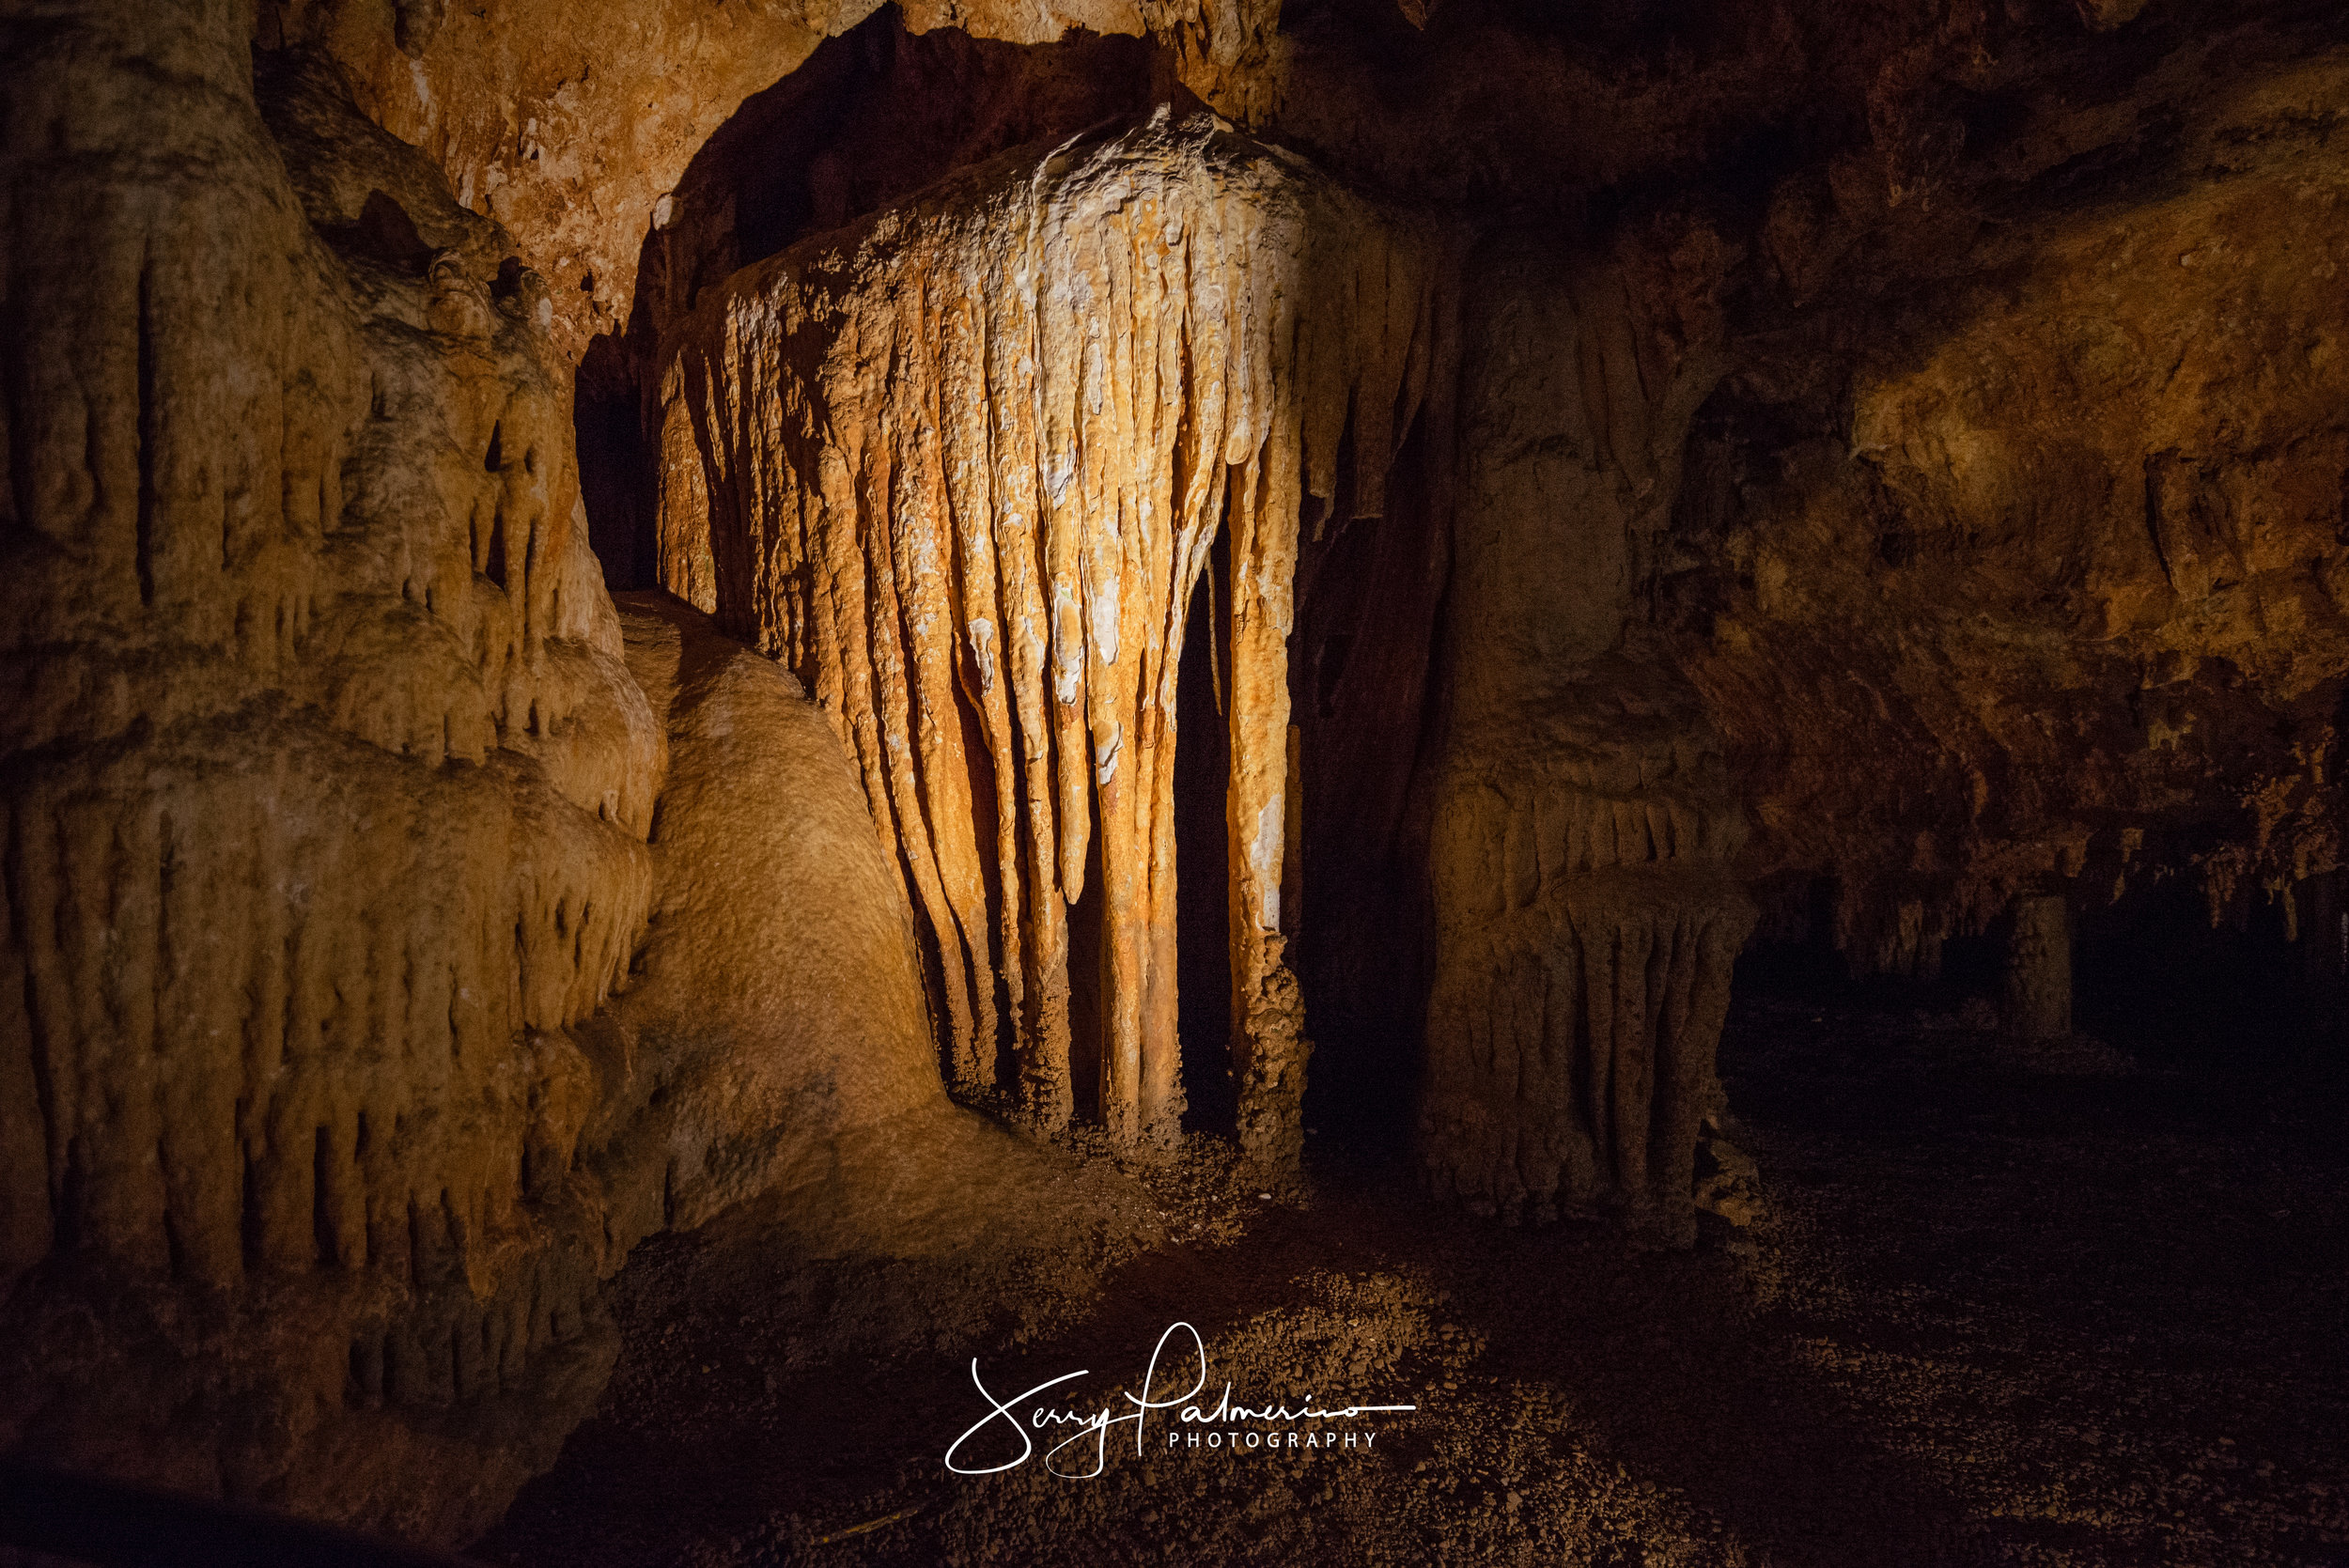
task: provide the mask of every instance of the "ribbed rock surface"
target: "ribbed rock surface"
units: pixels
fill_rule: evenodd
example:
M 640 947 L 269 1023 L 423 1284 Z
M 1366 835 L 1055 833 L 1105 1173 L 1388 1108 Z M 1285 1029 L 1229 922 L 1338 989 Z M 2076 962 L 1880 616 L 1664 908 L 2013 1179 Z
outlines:
M 0 1449 L 451 1541 L 483 1529 L 593 1403 L 614 1353 L 596 1289 L 638 1237 L 753 1193 L 838 1129 L 945 1106 L 928 1050 L 907 914 L 828 729 L 790 677 L 752 655 L 738 691 L 693 657 L 654 662 L 661 709 L 648 704 L 579 524 L 568 405 L 550 346 L 547 293 L 497 226 L 459 208 L 429 163 L 354 114 L 332 73 L 265 60 L 259 98 L 236 8 L 99 4 L 8 33 L 4 202 L 9 239 L 0 610 L 11 691 L 0 722 Z M 716 908 L 716 867 L 754 868 L 770 906 Z M 836 948 L 778 935 L 817 907 Z
M 972 1089 L 990 1083 L 999 1044 L 1011 1045 L 1022 1109 L 1047 1127 L 1066 1121 L 1072 1103 L 1068 917 L 1097 856 L 1101 901 L 1099 1106 L 1123 1141 L 1171 1137 L 1184 1106 L 1175 1030 L 1173 800 L 1175 692 L 1186 615 L 1219 527 L 1230 531 L 1232 569 L 1215 623 L 1233 756 L 1228 801 L 1234 1034 L 1243 1141 L 1263 1155 L 1294 1157 L 1305 1049 L 1281 904 L 1291 793 L 1286 636 L 1305 498 L 1335 495 L 1342 446 L 1352 453 L 1354 509 L 1377 514 L 1386 466 L 1425 392 L 1444 248 L 1214 119 L 1153 122 L 997 161 L 860 225 L 805 241 L 713 288 L 670 349 L 661 392 L 662 582 L 803 675 L 859 763 L 885 845 L 901 860 L 921 922 L 952 1073 Z
M 1694 1139 L 1714 1088 L 1713 1061 L 1733 965 L 1752 916 L 1728 863 L 1746 833 L 1718 742 L 1693 691 L 1657 648 L 1641 614 L 1657 537 L 1671 511 L 1688 421 L 1719 373 L 1719 351 L 1626 263 L 1518 243 L 1498 247 L 1470 272 L 1460 435 L 1462 466 L 1448 629 L 1450 730 L 1435 764 L 1429 874 L 1437 940 L 1418 1134 L 1419 1157 L 1436 1190 L 1517 1220 L 1607 1207 L 1677 1240 L 1689 1233 Z M 1699 277 L 1716 265 L 1698 233 L 1681 250 Z
M 5 1421 L 12 1440 L 213 1489 L 285 1497 L 433 1534 L 462 1530 L 552 1450 L 538 1410 L 511 1446 L 444 1427 L 433 1412 L 456 1400 L 581 1410 L 595 1388 L 591 1257 L 565 1245 L 565 1181 L 593 1088 L 568 1032 L 621 983 L 653 893 L 646 831 L 662 753 L 575 523 L 566 400 L 546 368 L 541 302 L 493 225 L 457 210 L 412 153 L 352 116 L 317 77 L 273 83 L 270 127 L 255 113 L 245 45 L 224 11 L 118 6 L 11 41 L 7 181 L 17 364 L 8 394 L 8 660 L 18 686 L 6 721 L 7 928 L 0 935 L 0 1268 L 11 1281 Z M 403 1457 L 462 1476 L 436 1498 L 390 1483 Z

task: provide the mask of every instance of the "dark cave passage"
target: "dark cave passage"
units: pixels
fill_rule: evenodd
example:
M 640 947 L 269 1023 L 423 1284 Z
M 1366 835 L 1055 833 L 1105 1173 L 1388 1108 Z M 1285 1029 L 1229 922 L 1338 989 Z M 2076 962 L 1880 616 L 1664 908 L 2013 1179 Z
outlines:
M 2254 1085 L 2300 1073 L 2349 1074 L 2349 1030 L 2342 1006 L 2349 990 L 2349 924 L 2343 918 L 2339 873 L 2306 877 L 2293 889 L 2290 909 L 2282 897 L 2254 891 L 2228 905 L 2215 924 L 2205 892 L 2181 878 L 2164 879 L 2072 916 L 2072 1032 L 2124 1051 L 2150 1068 L 2241 1079 Z M 1835 881 L 1821 877 L 1809 884 L 1805 919 L 1756 936 L 1737 963 L 1735 995 L 1745 1001 L 1901 1010 L 1984 1032 L 2003 1030 L 1999 1002 L 2013 925 L 2011 914 L 1935 944 L 1927 973 L 1853 975 L 1851 958 L 1834 945 Z

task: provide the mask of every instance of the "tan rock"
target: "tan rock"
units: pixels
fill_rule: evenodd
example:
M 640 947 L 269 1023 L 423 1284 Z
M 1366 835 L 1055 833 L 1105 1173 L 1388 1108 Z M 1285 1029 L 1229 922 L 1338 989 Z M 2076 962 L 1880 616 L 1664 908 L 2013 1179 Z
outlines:
M 92 3 L 7 60 L 10 303 L 29 333 L 11 351 L 4 636 L 18 696 L 0 719 L 0 826 L 8 884 L 0 932 L 0 1448 L 450 1542 L 484 1529 L 595 1400 L 615 1348 L 596 1287 L 642 1234 L 699 1219 L 813 1161 L 834 1132 L 946 1109 L 928 1055 L 906 913 L 848 770 L 815 709 L 770 662 L 672 628 L 658 715 L 625 662 L 621 625 L 578 529 L 568 412 L 543 301 L 503 230 L 455 204 L 432 166 L 355 114 L 329 71 L 272 65 L 255 101 L 246 41 L 226 11 Z
M 864 22 L 879 0 L 758 0 L 714 6 L 704 0 L 537 0 L 496 8 L 364 0 L 259 0 L 256 40 L 266 50 L 296 45 L 323 48 L 347 72 L 361 109 L 393 134 L 427 151 L 467 209 L 494 218 L 517 238 L 525 260 L 549 280 L 557 351 L 575 364 L 592 338 L 624 326 L 633 303 L 640 247 L 665 221 L 664 202 L 707 140 L 748 98 L 797 70 L 822 40 Z M 954 26 L 977 37 L 1034 45 L 1077 28 L 1098 34 L 1155 34 L 1174 52 L 1176 77 L 1206 101 L 1245 121 L 1262 116 L 1277 100 L 1276 0 L 1068 0 L 1011 4 L 913 0 L 903 10 L 911 32 Z
M 712 289 L 668 353 L 661 392 L 662 581 L 802 675 L 858 762 L 885 847 L 906 866 L 953 1075 L 968 1089 L 987 1087 L 999 1038 L 1013 1043 L 1026 1114 L 1051 1127 L 1070 1114 L 1069 926 L 1098 832 L 1103 967 L 1099 1104 L 1120 1141 L 1163 1142 L 1179 1126 L 1172 837 L 1174 690 L 1187 609 L 1219 528 L 1229 529 L 1230 797 L 1234 1012 L 1244 1141 L 1270 1159 L 1294 1158 L 1306 1044 L 1283 955 L 1289 771 L 1286 644 L 1302 496 L 1332 494 L 1348 406 L 1358 407 L 1356 494 L 1376 507 L 1386 463 L 1423 389 L 1439 246 L 1205 115 L 1178 123 L 1162 114 L 1149 124 L 996 163 L 931 190 L 916 204 L 804 242 Z
M 1636 584 L 1673 504 L 1687 424 L 1719 366 L 1701 340 L 1682 345 L 1626 265 L 1519 244 L 1499 249 L 1470 274 L 1462 411 L 1462 476 L 1447 650 L 1452 677 L 1450 729 L 1436 765 L 1431 850 L 1436 950 L 1417 1144 L 1435 1189 L 1516 1221 L 1608 1206 L 1680 1240 L 1692 1234 L 1691 1174 L 1698 1124 L 1714 1094 L 1713 1054 L 1727 1003 L 1729 972 L 1752 915 L 1728 866 L 1745 831 L 1718 745 L 1694 693 L 1635 622 Z

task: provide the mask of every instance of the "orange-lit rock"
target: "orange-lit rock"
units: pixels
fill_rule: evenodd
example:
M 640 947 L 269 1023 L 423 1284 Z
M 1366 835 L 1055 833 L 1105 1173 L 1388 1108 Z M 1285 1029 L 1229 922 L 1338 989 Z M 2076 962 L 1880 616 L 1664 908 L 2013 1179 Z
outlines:
M 30 335 L 8 400 L 7 766 L 0 795 L 8 888 L 0 937 L 0 1447 L 446 1541 L 482 1529 L 592 1404 L 614 1352 L 596 1288 L 642 1234 L 699 1219 L 812 1160 L 833 1133 L 945 1106 L 929 1057 L 903 899 L 880 867 L 850 771 L 790 677 L 736 648 L 747 676 L 688 647 L 648 705 L 578 521 L 568 411 L 537 283 L 498 226 L 455 205 L 430 164 L 354 114 L 324 70 L 270 70 L 256 109 L 243 38 L 220 16 L 98 6 L 8 66 L 17 133 L 6 147 L 12 293 Z M 774 926 L 819 898 L 834 943 L 780 942 Z M 795 803 L 787 832 L 761 814 L 777 788 Z M 760 905 L 721 871 L 757 876 Z
M 2316 130 L 2349 75 L 2339 51 L 2213 83 L 2176 134 L 2191 184 L 2160 183 L 2139 198 L 2065 207 L 1989 229 L 1944 264 L 1949 279 L 1892 304 L 1850 300 L 1755 355 L 1696 444 L 1677 547 L 1690 568 L 1681 590 L 1706 606 L 1683 645 L 1754 800 L 1758 830 L 1747 866 L 1787 922 L 1812 876 L 1839 879 L 1832 939 L 1859 970 L 1933 971 L 1946 939 L 1983 928 L 2018 895 L 2065 890 L 2085 909 L 2175 877 L 2201 887 L 2217 920 L 2339 865 L 2339 698 L 2349 666 L 2341 475 L 2349 470 L 2342 272 L 2349 267 L 2349 184 Z M 2076 154 L 2079 125 L 2029 122 L 2011 158 Z M 1842 433 L 1750 445 L 1741 431 L 1828 421 Z
M 817 0 L 803 4 L 545 0 L 492 9 L 438 0 L 259 0 L 257 40 L 268 50 L 295 45 L 321 48 L 345 70 L 363 112 L 438 162 L 462 206 L 500 221 L 550 284 L 557 351 L 575 363 L 593 337 L 624 328 L 633 301 L 639 253 L 647 233 L 666 226 L 669 197 L 694 154 L 748 97 L 795 71 L 820 42 L 866 20 L 878 0 Z M 917 0 L 903 9 L 911 32 L 953 26 L 978 37 L 1034 45 L 1077 28 L 1097 34 L 1154 34 L 1172 51 L 1174 76 L 1209 103 L 1245 119 L 1268 110 L 1278 92 L 1271 7 L 1259 0 L 1058 0 L 1044 4 L 963 6 Z
M 1174 1032 L 1173 781 L 1174 684 L 1187 610 L 1218 528 L 1229 528 L 1234 566 L 1220 638 L 1228 660 L 1234 1025 L 1244 1142 L 1281 1162 L 1295 1157 L 1304 1052 L 1282 908 L 1289 794 L 1287 637 L 1301 503 L 1332 494 L 1351 407 L 1358 508 L 1377 511 L 1387 460 L 1425 387 L 1441 247 L 1205 115 L 1178 123 L 1163 115 L 1140 128 L 1067 143 L 1038 163 L 1003 160 L 928 192 L 919 203 L 807 241 L 709 291 L 670 351 L 661 391 L 661 581 L 803 675 L 858 760 L 884 844 L 903 860 L 941 986 L 937 999 L 956 1078 L 974 1090 L 988 1084 L 999 1038 L 1014 1042 L 1025 1113 L 1056 1127 L 1071 1108 L 1067 917 L 1097 852 L 1103 883 L 1099 1104 L 1120 1140 L 1165 1141 L 1183 1109 Z

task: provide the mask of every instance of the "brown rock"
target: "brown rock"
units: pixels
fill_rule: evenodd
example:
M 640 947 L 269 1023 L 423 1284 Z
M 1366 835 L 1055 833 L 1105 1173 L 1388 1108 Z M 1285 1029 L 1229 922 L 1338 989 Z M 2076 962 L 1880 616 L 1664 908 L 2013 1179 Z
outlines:
M 432 167 L 355 115 L 327 70 L 269 69 L 257 112 L 244 41 L 218 16 L 93 5 L 7 66 L 26 134 L 6 147 L 14 310 L 31 332 L 8 401 L 7 641 L 20 699 L 7 707 L 0 811 L 8 882 L 0 990 L 0 1447 L 448 1542 L 480 1531 L 593 1403 L 615 1350 L 595 1291 L 638 1235 L 701 1218 L 813 1161 L 834 1132 L 945 1108 L 929 1058 L 905 909 L 828 729 L 782 671 L 669 622 L 658 716 L 624 662 L 621 626 L 578 529 L 568 411 L 536 291 L 501 229 L 454 204 Z
M 393 134 L 423 149 L 442 169 L 464 208 L 495 219 L 518 239 L 526 261 L 550 280 L 556 350 L 575 364 L 594 337 L 624 327 L 635 296 L 639 252 L 648 233 L 666 226 L 668 200 L 693 156 L 744 100 L 796 70 L 822 40 L 859 24 L 877 8 L 876 0 L 817 0 L 804 4 L 542 0 L 490 8 L 419 0 L 388 9 L 374 0 L 259 0 L 257 39 L 263 48 L 320 48 L 346 70 L 360 109 Z M 1174 76 L 1205 101 L 1244 120 L 1260 117 L 1277 98 L 1273 25 L 1278 7 L 1256 0 L 1055 0 L 1044 5 L 949 4 L 912 0 L 902 10 L 911 32 L 948 27 L 1019 44 L 1046 43 L 1068 31 L 1157 35 L 1174 54 Z
M 1187 609 L 1219 528 L 1229 530 L 1230 786 L 1234 1036 L 1244 1141 L 1278 1164 L 1295 1157 L 1305 1049 L 1282 909 L 1289 771 L 1286 645 L 1302 496 L 1332 494 L 1351 396 L 1359 508 L 1377 509 L 1385 463 L 1422 391 L 1439 247 L 1204 115 L 1179 123 L 1163 114 L 1145 125 L 996 163 L 840 233 L 810 240 L 710 290 L 673 348 L 661 385 L 662 581 L 803 675 L 859 763 L 885 846 L 906 865 L 953 1073 L 969 1089 L 988 1085 L 999 1039 L 1013 1043 L 1025 1113 L 1049 1128 L 1072 1108 L 1068 909 L 1085 892 L 1097 822 L 1101 882 L 1099 1106 L 1120 1141 L 1165 1142 L 1178 1127 L 1172 813 L 1174 689 Z
M 1692 691 L 1634 623 L 1635 585 L 1673 501 L 1683 433 L 1719 365 L 1701 338 L 1683 346 L 1630 269 L 1606 259 L 1570 260 L 1525 243 L 1497 250 L 1472 273 L 1462 411 L 1462 481 L 1449 635 L 1451 722 L 1437 768 L 1430 868 L 1437 940 L 1417 1149 L 1436 1190 L 1517 1220 L 1610 1204 L 1680 1239 L 1692 1233 L 1691 1172 L 1698 1123 L 1713 1090 L 1713 1052 L 1726 1005 L 1729 972 L 1751 915 L 1727 866 L 1745 832 L 1718 746 Z

